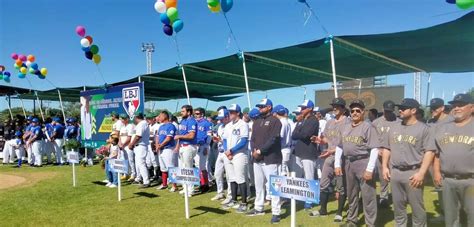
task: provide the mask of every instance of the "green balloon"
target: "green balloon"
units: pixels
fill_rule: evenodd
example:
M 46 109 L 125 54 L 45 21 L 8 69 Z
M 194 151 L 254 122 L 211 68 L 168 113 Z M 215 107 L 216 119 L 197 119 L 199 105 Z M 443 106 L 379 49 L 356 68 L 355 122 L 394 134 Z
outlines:
M 29 69 L 29 73 L 32 74 L 34 74 L 35 70 L 34 68 L 30 67 Z
M 219 3 L 219 0 L 207 0 L 207 4 L 212 7 L 216 7 Z
M 3 80 L 3 73 L 0 73 L 0 80 Z
M 97 45 L 93 45 L 90 47 L 90 51 L 94 54 L 97 54 L 99 51 L 99 47 Z
M 461 9 L 467 9 L 473 6 L 474 6 L 474 0 L 456 0 L 456 5 Z
M 171 22 L 170 24 L 172 24 L 172 22 L 174 22 L 177 18 L 178 20 L 178 12 L 176 8 L 172 7 L 170 8 L 168 8 L 167 13 L 166 11 L 168 18 L 169 18 Z

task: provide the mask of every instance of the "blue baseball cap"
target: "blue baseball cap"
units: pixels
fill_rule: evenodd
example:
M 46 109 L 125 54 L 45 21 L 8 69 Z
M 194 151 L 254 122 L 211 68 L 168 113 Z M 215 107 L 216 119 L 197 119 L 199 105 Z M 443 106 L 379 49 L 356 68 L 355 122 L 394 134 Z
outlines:
M 55 122 L 59 122 L 60 120 L 60 118 L 59 117 L 55 117 L 51 120 Z
M 272 101 L 269 99 L 265 98 L 261 100 L 260 103 L 257 104 L 256 107 L 260 107 L 271 106 L 273 107 Z
M 220 109 L 216 118 L 216 119 L 221 120 L 227 117 L 229 117 L 229 111 L 226 109 Z
M 34 118 L 32 116 L 28 116 L 27 119 L 29 121 L 30 121 Z
M 306 108 L 314 108 L 314 104 L 313 101 L 309 100 L 304 100 L 304 102 L 300 105 L 299 106 L 299 107 Z
M 280 115 L 286 114 L 285 113 L 285 107 L 281 105 L 278 105 L 274 107 L 272 111 L 272 113 L 276 113 Z
M 285 108 L 285 114 L 288 115 L 289 115 L 289 111 L 288 108 Z
M 73 123 L 76 122 L 76 119 L 72 117 L 70 119 L 69 117 L 69 122 Z
M 38 123 L 39 122 L 38 118 L 33 118 L 31 121 L 34 123 Z
M 255 119 L 259 117 L 260 116 L 260 112 L 257 108 L 253 108 L 250 112 L 249 110 L 248 116 L 252 119 Z
M 19 131 L 16 131 L 15 134 L 15 136 L 19 137 L 20 136 L 23 134 Z
M 239 105 L 237 104 L 231 104 L 227 110 L 230 112 L 236 112 L 240 113 L 241 111 L 241 109 Z

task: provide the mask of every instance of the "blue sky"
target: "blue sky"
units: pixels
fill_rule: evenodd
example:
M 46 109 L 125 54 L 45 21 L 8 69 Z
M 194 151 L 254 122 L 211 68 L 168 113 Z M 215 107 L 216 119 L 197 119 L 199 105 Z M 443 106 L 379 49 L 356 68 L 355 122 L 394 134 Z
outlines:
M 0 64 L 7 66 L 8 71 L 15 71 L 10 56 L 12 52 L 34 54 L 40 67 L 47 67 L 49 72 L 47 78 L 59 87 L 72 87 L 82 85 L 99 85 L 103 83 L 94 64 L 85 59 L 79 43 L 80 37 L 75 34 L 75 26 L 83 25 L 99 46 L 102 57 L 100 69 L 108 83 L 124 80 L 145 73 L 145 56 L 140 49 L 141 42 L 153 42 L 157 48 L 153 56 L 153 72 L 160 71 L 173 66 L 178 62 L 177 52 L 172 39 L 163 34 L 159 14 L 152 8 L 155 0 L 24 0 L 21 4 L 14 0 L 1 0 L 0 5 Z M 334 35 L 375 34 L 402 31 L 426 27 L 453 20 L 467 13 L 441 0 L 387 0 L 383 1 L 369 0 L 348 1 L 344 0 L 308 0 L 329 32 Z M 319 39 L 325 36 L 318 23 L 312 18 L 305 24 L 305 6 L 295 0 L 236 0 L 233 9 L 227 14 L 241 48 L 245 51 L 253 51 L 271 49 Z M 178 9 L 180 17 L 184 22 L 184 28 L 178 35 L 182 64 L 210 59 L 236 53 L 237 49 L 233 42 L 228 42 L 229 32 L 222 14 L 213 14 L 207 9 L 206 0 L 178 0 Z M 453 92 L 463 92 L 473 87 L 473 72 L 454 74 L 432 74 L 432 90 L 436 97 L 441 97 L 444 90 L 446 99 L 450 99 Z M 292 109 L 296 106 L 295 102 L 303 99 L 303 89 L 293 88 L 283 90 L 288 95 L 282 96 L 282 90 L 270 91 L 266 94 L 276 103 L 280 103 Z M 412 74 L 389 76 L 389 84 L 394 85 L 405 84 L 405 97 L 413 97 Z M 32 76 L 31 81 L 34 89 L 44 90 L 54 88 L 47 82 Z M 246 106 L 246 99 L 244 97 L 221 103 L 209 102 L 209 108 L 236 103 Z M 17 78 L 14 72 L 10 86 L 30 88 L 28 81 Z M 177 100 L 162 102 L 155 102 L 155 108 L 166 108 L 174 110 Z M 309 97 L 313 97 L 313 89 L 329 89 L 329 84 L 307 86 Z M 256 102 L 265 95 L 262 91 L 251 94 L 252 103 Z M 206 100 L 193 99 L 191 103 L 195 106 L 206 106 Z M 0 109 L 6 108 L 6 103 L 1 99 Z M 427 83 L 423 83 L 423 101 Z M 19 106 L 19 102 L 13 102 L 12 106 Z M 184 104 L 185 100 L 179 100 L 180 104 Z

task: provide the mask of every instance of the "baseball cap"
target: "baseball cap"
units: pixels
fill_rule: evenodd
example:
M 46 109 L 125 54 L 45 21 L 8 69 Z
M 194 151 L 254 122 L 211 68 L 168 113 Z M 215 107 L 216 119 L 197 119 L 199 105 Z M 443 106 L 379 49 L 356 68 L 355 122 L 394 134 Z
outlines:
M 256 107 L 260 107 L 271 106 L 273 107 L 272 101 L 269 99 L 265 98 L 261 100 L 260 103 L 257 104 Z
M 59 122 L 60 120 L 60 118 L 59 117 L 55 117 L 51 120 L 55 122 Z
M 383 109 L 386 111 L 391 111 L 391 112 L 395 111 L 395 103 L 393 101 L 389 100 L 388 100 L 384 102 L 383 105 Z
M 120 113 L 120 118 L 123 119 L 128 119 L 128 115 L 123 113 L 121 115 Z
M 134 118 L 143 119 L 144 119 L 145 115 L 141 112 L 136 112 L 134 116 Z
M 224 118 L 229 116 L 229 111 L 226 109 L 220 109 L 218 112 L 218 114 L 216 118 L 216 119 L 220 120 L 224 119 Z
M 76 120 L 73 116 L 72 118 L 71 116 L 70 121 L 72 123 L 76 122 Z
M 28 116 L 27 119 L 29 121 L 30 121 L 34 118 L 32 116 Z
M 255 119 L 259 117 L 260 113 L 260 112 L 257 108 L 253 108 L 253 109 L 249 111 L 248 115 L 251 119 Z
M 333 105 L 331 106 L 337 105 L 345 107 L 346 103 L 344 99 L 337 97 L 339 98 L 334 98 L 330 104 L 331 105 Z
M 299 115 L 301 112 L 301 107 L 297 107 L 295 110 L 294 109 L 292 113 L 297 114 L 295 115 Z
M 285 107 L 281 105 L 279 105 L 275 106 L 272 110 L 272 113 L 276 113 L 280 115 L 286 114 L 285 113 Z
M 156 117 L 157 116 L 153 113 L 146 113 L 145 116 L 147 119 L 151 119 Z
M 434 98 L 430 100 L 430 105 L 428 106 L 432 109 L 436 109 L 440 107 L 444 106 L 444 100 L 440 98 Z
M 309 100 L 304 100 L 304 101 L 303 103 L 299 105 L 299 107 L 306 108 L 314 108 L 314 104 L 313 101 Z
M 285 114 L 288 115 L 289 113 L 289 112 L 288 108 L 284 108 L 285 110 Z
M 237 104 L 231 104 L 228 109 L 229 112 L 239 112 L 240 114 L 241 110 L 241 107 Z
M 420 104 L 419 106 L 418 100 L 417 102 L 415 99 L 408 98 L 404 98 L 406 99 L 403 99 L 401 103 L 396 105 L 394 106 L 396 106 L 400 108 L 401 107 L 414 108 L 419 108 Z
M 317 106 L 313 108 L 313 112 L 315 113 L 320 112 L 320 107 Z
M 468 104 L 472 104 L 473 102 L 472 96 L 468 94 L 461 94 L 463 93 L 455 95 L 455 96 L 452 101 L 448 102 L 449 104 L 462 103 Z
M 118 119 L 119 115 L 119 114 L 114 111 L 111 113 L 111 116 L 117 117 Z
M 38 118 L 33 118 L 31 121 L 35 123 L 38 123 L 39 122 Z
M 357 106 L 362 108 L 363 110 L 365 107 L 365 105 L 363 101 L 359 99 L 355 99 L 357 100 L 354 100 L 350 103 L 349 108 L 352 108 Z
M 21 131 L 16 131 L 15 133 L 15 137 L 16 135 L 17 137 L 22 135 Z

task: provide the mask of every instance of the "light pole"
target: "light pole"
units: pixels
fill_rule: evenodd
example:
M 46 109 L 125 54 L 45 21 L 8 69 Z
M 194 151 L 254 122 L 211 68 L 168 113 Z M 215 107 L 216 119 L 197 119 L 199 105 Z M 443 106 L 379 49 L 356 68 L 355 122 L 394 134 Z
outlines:
M 152 54 L 155 50 L 154 44 L 152 43 L 142 43 L 141 50 L 146 53 L 146 65 L 147 69 L 146 73 L 149 74 L 153 73 L 152 72 Z

